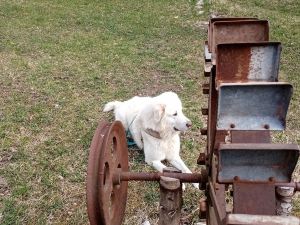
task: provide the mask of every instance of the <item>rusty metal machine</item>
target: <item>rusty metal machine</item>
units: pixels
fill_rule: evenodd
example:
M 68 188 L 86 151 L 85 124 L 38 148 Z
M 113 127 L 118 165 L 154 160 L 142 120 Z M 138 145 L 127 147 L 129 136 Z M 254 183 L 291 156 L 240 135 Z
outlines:
M 287 83 L 278 81 L 278 76 L 281 46 L 280 42 L 269 42 L 269 21 L 253 18 L 213 18 L 209 21 L 208 34 L 208 39 L 205 43 L 204 66 L 204 76 L 209 78 L 209 83 L 203 85 L 203 93 L 208 95 L 208 107 L 202 109 L 202 114 L 207 116 L 207 128 L 201 129 L 201 134 L 207 136 L 206 150 L 199 155 L 197 163 L 203 167 L 202 173 L 186 174 L 175 171 L 166 171 L 162 173 L 141 173 L 129 172 L 128 163 L 128 157 L 125 132 L 120 122 L 100 122 L 94 135 L 91 146 L 88 165 L 87 188 L 87 202 L 89 219 L 91 224 L 112 225 L 122 224 L 126 204 L 127 190 L 127 182 L 132 180 L 149 181 L 158 181 L 165 177 L 173 178 L 183 182 L 199 182 L 201 187 L 205 191 L 206 199 L 195 199 L 195 203 L 200 201 L 200 217 L 205 218 L 207 225 L 239 225 L 243 224 L 260 225 L 289 225 L 300 224 L 300 219 L 291 216 L 285 217 L 278 215 L 277 204 L 281 197 L 277 189 L 288 187 L 293 193 L 300 190 L 300 183 L 292 181 L 292 174 L 296 166 L 299 156 L 299 147 L 295 144 L 277 144 L 271 143 L 271 131 L 284 131 L 286 124 L 286 117 L 293 87 Z M 161 218 L 159 224 L 179 224 L 179 221 L 165 223 Z M 233 203 L 227 203 L 225 199 L 228 194 Z

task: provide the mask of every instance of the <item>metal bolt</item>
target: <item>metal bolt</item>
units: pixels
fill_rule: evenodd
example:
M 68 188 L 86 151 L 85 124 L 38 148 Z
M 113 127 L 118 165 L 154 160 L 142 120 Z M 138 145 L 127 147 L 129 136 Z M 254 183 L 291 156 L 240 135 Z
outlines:
M 235 128 L 235 124 L 230 124 L 230 128 Z
M 205 165 L 206 161 L 206 154 L 204 153 L 200 153 L 199 157 L 197 161 L 198 164 L 201 165 Z
M 200 199 L 200 202 L 199 207 L 200 211 L 199 215 L 201 219 L 205 219 L 206 218 L 207 204 L 206 199 Z
M 271 182 L 275 182 L 275 178 L 273 177 L 269 177 L 269 181 Z
M 234 181 L 239 181 L 240 180 L 239 176 L 234 176 L 233 180 L 234 178 Z
M 210 84 L 206 83 L 202 85 L 203 90 L 203 94 L 209 94 L 209 85 Z
M 201 135 L 207 135 L 207 128 L 201 128 L 200 131 Z
M 201 108 L 202 115 L 208 115 L 208 108 Z

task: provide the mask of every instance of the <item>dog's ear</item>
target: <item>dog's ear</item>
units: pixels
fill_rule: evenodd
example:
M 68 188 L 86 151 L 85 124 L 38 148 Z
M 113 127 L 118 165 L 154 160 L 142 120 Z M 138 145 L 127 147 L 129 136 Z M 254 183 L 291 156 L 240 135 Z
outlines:
M 154 108 L 154 120 L 157 122 L 159 122 L 162 118 L 165 112 L 166 105 L 162 104 L 157 104 Z

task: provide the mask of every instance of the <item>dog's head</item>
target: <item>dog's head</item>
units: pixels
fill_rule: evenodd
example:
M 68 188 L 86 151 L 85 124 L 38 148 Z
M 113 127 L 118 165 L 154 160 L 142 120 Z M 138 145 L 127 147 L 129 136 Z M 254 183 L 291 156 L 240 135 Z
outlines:
M 153 113 L 153 118 L 157 125 L 158 124 L 162 130 L 164 130 L 168 132 L 173 132 L 186 131 L 192 124 L 190 120 L 183 114 L 182 109 L 182 104 L 176 93 L 170 92 L 166 92 L 156 97 L 154 102 Z

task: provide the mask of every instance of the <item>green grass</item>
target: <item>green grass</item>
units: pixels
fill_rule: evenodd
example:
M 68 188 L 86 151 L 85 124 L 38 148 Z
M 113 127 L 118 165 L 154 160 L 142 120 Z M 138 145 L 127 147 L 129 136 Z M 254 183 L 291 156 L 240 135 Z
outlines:
M 199 136 L 199 128 L 205 125 L 205 118 L 200 117 L 200 108 L 206 106 L 207 99 L 202 96 L 201 85 L 204 81 L 203 74 L 203 43 L 206 38 L 206 32 L 198 22 L 207 21 L 211 13 L 235 16 L 256 16 L 270 20 L 271 39 L 283 42 L 283 50 L 281 64 L 281 79 L 286 80 L 294 85 L 294 93 L 289 114 L 287 131 L 275 139 L 279 142 L 300 142 L 300 124 L 297 115 L 299 111 L 300 84 L 299 63 L 299 3 L 295 1 L 272 1 L 272 4 L 258 1 L 214 1 L 210 4 L 205 0 L 204 13 L 199 16 L 195 1 L 182 0 L 136 1 L 131 0 L 95 1 L 80 0 L 52 1 L 42 0 L 15 1 L 1 0 L 0 5 L 0 159 L 0 178 L 6 180 L 0 188 L 0 224 L 87 224 L 85 196 L 85 182 L 88 151 L 91 140 L 99 119 L 112 119 L 111 115 L 100 112 L 105 102 L 115 99 L 124 100 L 136 95 L 153 95 L 169 90 L 177 92 L 182 99 L 186 114 L 194 123 L 193 129 L 183 136 L 182 156 L 192 170 L 199 170 L 196 164 L 198 152 L 205 147 L 205 139 Z M 131 183 L 125 219 L 125 224 L 137 224 L 147 217 L 153 222 L 157 222 L 158 184 Z M 196 221 L 197 215 L 194 208 L 200 195 L 190 187 L 184 195 L 186 214 L 193 213 L 191 221 Z M 136 151 L 130 151 L 130 167 L 136 171 L 153 171 L 149 166 L 145 165 L 142 154 Z M 299 215 L 299 203 L 295 203 L 297 209 L 295 214 Z

